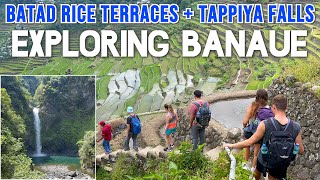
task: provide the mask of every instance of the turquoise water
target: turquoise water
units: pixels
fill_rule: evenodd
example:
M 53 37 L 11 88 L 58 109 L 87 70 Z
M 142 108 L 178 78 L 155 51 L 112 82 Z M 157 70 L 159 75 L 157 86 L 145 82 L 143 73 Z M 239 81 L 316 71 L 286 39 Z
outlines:
M 78 168 L 80 168 L 80 158 L 78 157 L 60 156 L 52 156 L 43 158 L 39 157 L 40 158 L 34 157 L 32 158 L 34 163 L 37 165 L 72 165 Z

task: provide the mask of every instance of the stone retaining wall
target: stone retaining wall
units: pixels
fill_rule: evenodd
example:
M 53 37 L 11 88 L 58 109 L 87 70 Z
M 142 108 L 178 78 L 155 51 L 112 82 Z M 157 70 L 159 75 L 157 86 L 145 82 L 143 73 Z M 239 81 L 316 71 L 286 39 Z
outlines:
M 240 141 L 242 131 L 238 128 L 234 128 L 228 129 L 223 125 L 213 119 L 210 122 L 209 127 L 207 127 L 205 136 L 206 140 L 206 145 L 210 150 L 218 146 L 223 142 L 227 142 L 234 143 Z M 192 139 L 190 133 L 191 129 L 188 129 L 189 125 L 189 117 L 188 108 L 187 107 L 183 108 L 178 108 L 177 110 L 179 121 L 177 128 L 177 133 L 175 133 L 174 138 L 177 143 L 184 141 L 191 141 Z M 257 91 L 253 90 L 254 91 L 241 91 L 225 93 L 217 93 L 213 95 L 204 97 L 204 101 L 205 100 L 210 103 L 215 103 L 219 101 L 231 100 L 236 99 L 255 97 Z
M 305 179 L 309 179 L 320 180 L 320 156 L 320 119 L 320 98 L 315 95 L 312 91 L 312 85 L 308 84 L 304 84 L 297 82 L 294 77 L 289 76 L 288 78 L 274 80 L 273 84 L 269 87 L 270 99 L 278 94 L 284 94 L 288 99 L 288 108 L 287 113 L 289 118 L 300 123 L 301 127 L 303 143 L 305 148 L 305 154 L 298 156 L 296 160 L 293 164 L 295 166 L 290 166 L 288 174 L 296 179 L 300 180 Z

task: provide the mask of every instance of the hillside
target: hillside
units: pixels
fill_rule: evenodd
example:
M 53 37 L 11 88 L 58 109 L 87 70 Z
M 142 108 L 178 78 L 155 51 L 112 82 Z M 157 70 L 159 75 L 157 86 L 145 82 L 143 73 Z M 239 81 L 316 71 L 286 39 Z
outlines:
M 0 74 L 63 74 L 84 75 L 91 74 L 97 75 L 97 103 L 98 107 L 97 116 L 98 120 L 107 119 L 112 115 L 121 116 L 127 106 L 133 106 L 139 112 L 145 112 L 159 110 L 164 103 L 184 101 L 185 96 L 195 88 L 201 89 L 207 94 L 211 94 L 215 89 L 232 90 L 246 89 L 251 90 L 268 87 L 272 80 L 280 75 L 282 71 L 299 60 L 309 61 L 319 59 L 320 29 L 320 23 L 318 18 L 313 24 L 285 24 L 281 25 L 269 24 L 240 24 L 236 23 L 228 24 L 200 24 L 197 13 L 192 21 L 184 19 L 182 15 L 178 24 L 109 24 L 81 25 L 52 25 L 48 26 L 26 25 L 30 29 L 63 29 L 70 30 L 70 42 L 71 50 L 79 49 L 79 33 L 86 29 L 92 29 L 97 31 L 105 29 L 114 31 L 118 33 L 122 30 L 133 29 L 139 35 L 141 30 L 163 30 L 169 34 L 170 50 L 167 56 L 160 58 L 149 57 L 143 58 L 138 54 L 133 58 L 97 58 L 61 58 L 61 45 L 53 48 L 53 58 L 7 59 L 0 62 Z M 277 48 L 283 48 L 283 30 L 308 30 L 307 44 L 308 58 L 277 58 L 273 57 L 263 58 L 257 52 L 253 58 L 240 58 L 233 52 L 232 58 L 218 58 L 214 52 L 207 58 L 198 57 L 194 58 L 183 58 L 181 47 L 182 39 L 181 30 L 193 29 L 199 34 L 200 42 L 204 46 L 210 30 L 217 30 L 221 43 L 224 44 L 226 30 L 232 30 L 236 35 L 239 30 L 247 30 L 246 35 L 248 42 L 251 38 L 253 30 L 262 30 L 267 47 L 269 42 L 268 30 L 276 30 Z M 195 9 L 197 3 L 219 3 L 215 1 L 187 1 L 168 1 L 184 6 L 188 5 Z M 9 32 L 13 25 L 1 23 L 0 32 Z M 319 15 L 320 3 L 315 2 L 316 14 Z M 93 44 L 88 40 L 87 47 Z M 106 3 L 116 3 L 116 1 L 107 1 Z M 135 78 L 127 78 L 135 74 Z M 119 40 L 117 46 L 121 46 Z M 263 13 L 267 14 L 265 8 Z M 109 113 L 105 114 L 107 109 Z M 228 1 L 220 1 L 224 3 Z

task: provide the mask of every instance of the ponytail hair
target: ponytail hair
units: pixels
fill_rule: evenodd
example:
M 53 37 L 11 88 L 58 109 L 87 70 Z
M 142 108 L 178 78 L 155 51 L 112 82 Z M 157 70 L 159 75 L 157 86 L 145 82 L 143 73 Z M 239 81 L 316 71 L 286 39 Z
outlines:
M 164 107 L 166 109 L 173 114 L 174 114 L 174 110 L 171 104 L 165 104 Z
M 262 107 L 266 106 L 268 103 L 268 95 L 267 91 L 263 89 L 259 89 L 256 94 L 256 98 L 254 102 L 252 104 L 252 110 L 250 119 L 251 118 L 256 118 L 258 110 Z

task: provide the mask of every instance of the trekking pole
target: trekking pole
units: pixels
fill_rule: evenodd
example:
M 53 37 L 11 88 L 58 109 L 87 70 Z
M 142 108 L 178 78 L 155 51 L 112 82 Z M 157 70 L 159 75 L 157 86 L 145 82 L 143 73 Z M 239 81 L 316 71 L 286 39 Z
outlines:
M 232 154 L 229 148 L 227 147 L 225 147 L 225 149 L 231 161 L 230 165 L 229 180 L 235 180 L 235 176 L 236 164 L 236 160 Z

